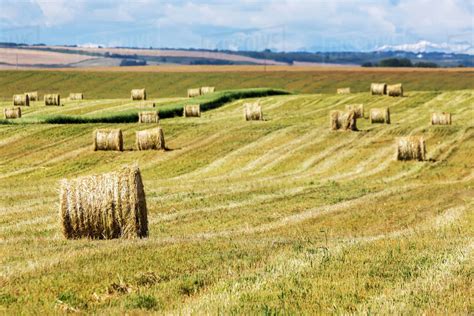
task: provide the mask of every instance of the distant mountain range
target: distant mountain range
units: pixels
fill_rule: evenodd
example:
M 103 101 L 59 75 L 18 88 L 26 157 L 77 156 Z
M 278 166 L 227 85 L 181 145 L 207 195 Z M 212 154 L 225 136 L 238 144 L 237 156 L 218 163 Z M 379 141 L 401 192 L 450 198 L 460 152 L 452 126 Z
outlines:
M 410 44 L 390 45 L 386 45 L 376 48 L 375 51 L 385 51 L 383 52 L 392 51 L 400 51 L 418 53 L 441 52 L 446 53 L 467 54 L 474 55 L 474 47 L 467 42 L 455 43 L 443 43 L 439 44 L 424 40 L 416 43 Z

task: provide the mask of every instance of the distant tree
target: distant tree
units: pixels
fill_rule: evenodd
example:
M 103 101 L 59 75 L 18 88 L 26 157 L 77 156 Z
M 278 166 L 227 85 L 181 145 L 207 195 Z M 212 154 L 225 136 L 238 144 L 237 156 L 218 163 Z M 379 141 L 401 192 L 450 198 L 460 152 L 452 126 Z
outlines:
M 121 66 L 142 66 L 147 65 L 147 64 L 146 60 L 142 60 L 128 59 L 122 59 L 120 65 Z
M 379 67 L 413 67 L 413 65 L 410 59 L 406 58 L 388 58 L 390 59 L 385 59 L 380 61 L 379 65 L 381 66 Z
M 438 68 L 439 66 L 438 64 L 431 62 L 418 62 L 414 64 L 414 67 L 427 68 Z
M 375 65 L 371 62 L 365 62 L 360 66 L 365 67 L 374 67 Z

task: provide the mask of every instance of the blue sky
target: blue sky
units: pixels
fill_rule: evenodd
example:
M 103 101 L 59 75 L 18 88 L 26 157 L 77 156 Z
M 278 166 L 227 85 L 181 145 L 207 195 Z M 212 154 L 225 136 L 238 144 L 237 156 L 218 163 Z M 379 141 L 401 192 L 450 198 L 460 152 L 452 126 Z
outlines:
M 474 2 L 469 0 L 279 0 L 256 1 L 246 0 L 238 1 L 218 0 L 188 1 L 128 0 L 0 0 L 0 41 L 55 44 L 100 44 L 106 46 L 126 46 L 256 50 L 270 49 L 279 50 L 342 51 L 367 51 L 383 45 L 397 45 L 425 40 L 435 43 L 467 43 L 472 46 L 474 39 Z

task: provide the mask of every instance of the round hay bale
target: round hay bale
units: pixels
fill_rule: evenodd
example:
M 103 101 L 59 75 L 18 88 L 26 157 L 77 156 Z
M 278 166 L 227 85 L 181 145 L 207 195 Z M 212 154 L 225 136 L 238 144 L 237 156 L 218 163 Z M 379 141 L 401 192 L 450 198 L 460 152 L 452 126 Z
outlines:
M 355 111 L 331 111 L 330 114 L 330 128 L 333 130 L 350 130 L 355 131 L 357 130 L 356 121 L 356 115 Z
M 147 99 L 146 90 L 145 88 L 141 89 L 132 89 L 131 92 L 131 99 L 134 101 L 141 100 L 145 100 Z
M 200 105 L 199 104 L 197 105 L 186 105 L 183 110 L 183 116 L 186 117 L 200 117 L 201 115 Z
M 424 138 L 420 136 L 411 136 L 407 137 L 401 137 L 397 139 L 397 160 L 415 160 L 422 161 L 426 160 L 426 147 Z
M 37 91 L 35 92 L 26 92 L 25 95 L 27 95 L 29 99 L 29 101 L 39 101 L 38 93 Z
M 390 111 L 388 107 L 386 108 L 372 108 L 370 111 L 370 116 L 369 114 L 370 122 L 371 124 L 378 123 L 382 123 L 389 124 L 391 123 L 390 118 Z
M 191 98 L 196 97 L 201 95 L 201 90 L 202 89 L 198 88 L 187 89 L 187 94 L 188 98 Z
M 345 88 L 338 88 L 337 90 L 337 94 L 350 94 L 351 92 L 351 88 L 349 87 Z
M 432 113 L 431 120 L 431 125 L 451 125 L 452 122 L 452 118 L 451 113 L 445 112 L 438 112 L 436 113 Z
M 46 106 L 60 106 L 60 95 L 58 94 L 47 94 L 45 95 L 44 96 L 44 101 Z
M 64 179 L 60 181 L 60 201 L 59 214 L 63 235 L 68 239 L 88 238 L 95 239 L 130 238 L 143 238 L 148 236 L 148 224 L 146 199 L 140 171 L 138 166 L 123 167 L 120 171 L 71 179 Z
M 83 93 L 70 93 L 69 98 L 69 100 L 83 100 L 84 98 Z
M 93 136 L 93 150 L 96 151 L 101 150 L 106 151 L 110 150 L 111 151 L 123 151 L 123 137 L 121 129 L 113 129 L 111 130 L 99 129 L 94 131 Z
M 371 90 L 371 95 L 385 95 L 387 92 L 387 84 L 385 83 L 372 83 L 371 85 L 370 92 Z
M 13 95 L 13 105 L 16 106 L 27 106 L 31 105 L 29 103 L 30 100 L 28 95 L 26 94 L 16 94 L 18 95 Z
M 138 131 L 136 133 L 136 146 L 138 150 L 166 150 L 165 144 L 164 135 L 162 128 L 158 127 L 150 130 Z
M 345 109 L 347 110 L 345 111 L 354 111 L 356 115 L 356 118 L 364 118 L 364 105 L 362 104 L 348 104 L 350 105 L 346 105 Z
M 257 120 L 264 120 L 263 117 L 263 113 L 261 105 L 257 102 L 253 103 L 245 103 L 244 106 L 244 117 L 246 121 Z
M 213 93 L 215 92 L 215 87 L 201 87 L 200 90 L 200 94 L 203 95 Z
M 387 86 L 387 92 L 388 96 L 397 97 L 402 97 L 403 95 L 403 87 L 401 83 L 398 84 L 390 85 Z
M 144 112 L 139 112 L 139 118 L 138 123 L 158 123 L 159 121 L 159 115 L 158 111 L 142 111 Z
M 12 108 L 4 108 L 4 118 L 7 119 L 14 119 L 21 118 L 21 108 L 19 107 L 16 107 Z

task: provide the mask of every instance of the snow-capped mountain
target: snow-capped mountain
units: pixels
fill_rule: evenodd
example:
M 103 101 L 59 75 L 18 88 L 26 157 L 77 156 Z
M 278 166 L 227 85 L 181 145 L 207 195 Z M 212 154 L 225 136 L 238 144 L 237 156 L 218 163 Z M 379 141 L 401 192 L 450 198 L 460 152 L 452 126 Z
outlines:
M 426 41 L 420 41 L 417 43 L 410 44 L 390 45 L 386 45 L 379 47 L 374 50 L 379 51 L 404 51 L 418 53 L 436 52 L 453 53 L 469 54 L 474 55 L 474 47 L 470 44 L 466 42 L 456 43 L 443 43 L 439 44 Z

